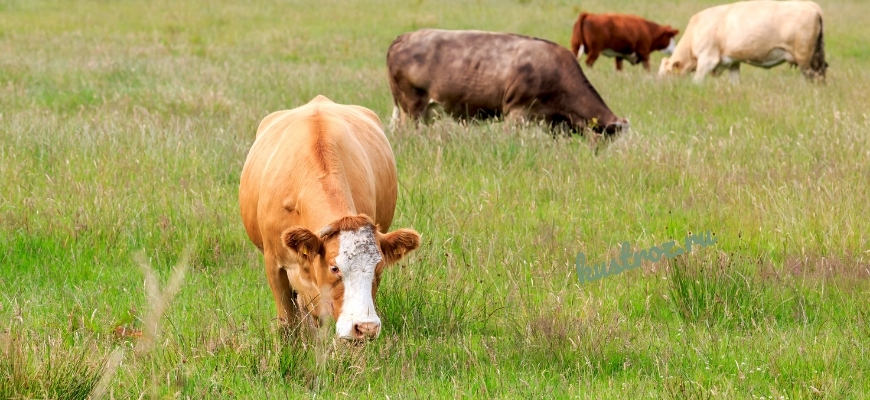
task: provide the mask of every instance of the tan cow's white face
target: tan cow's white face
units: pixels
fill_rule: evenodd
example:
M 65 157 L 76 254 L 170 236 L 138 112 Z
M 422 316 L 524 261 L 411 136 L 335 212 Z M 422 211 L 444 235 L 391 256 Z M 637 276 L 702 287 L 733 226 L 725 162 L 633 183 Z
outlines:
M 336 320 L 336 335 L 342 338 L 377 337 L 380 331 L 381 321 L 375 309 L 374 300 L 376 287 L 375 280 L 378 271 L 378 266 L 382 264 L 384 259 L 377 243 L 371 225 L 366 225 L 354 231 L 343 231 L 338 234 L 339 247 L 337 255 L 334 259 L 334 267 L 338 268 L 342 277 L 343 291 L 342 306 Z M 328 298 L 333 296 L 322 292 L 323 296 Z
M 314 307 L 314 318 L 318 323 L 325 317 L 331 316 L 336 322 L 336 336 L 347 339 L 374 339 L 380 334 L 381 322 L 375 307 L 375 298 L 380 277 L 385 267 L 400 260 L 403 255 L 419 247 L 420 235 L 413 230 L 401 229 L 385 234 L 380 234 L 366 216 L 345 218 L 325 227 L 319 238 L 304 228 L 291 228 L 283 234 L 284 242 L 289 250 L 303 253 L 311 253 L 304 268 L 309 272 L 307 276 L 319 290 Z M 297 237 L 305 239 L 298 242 Z

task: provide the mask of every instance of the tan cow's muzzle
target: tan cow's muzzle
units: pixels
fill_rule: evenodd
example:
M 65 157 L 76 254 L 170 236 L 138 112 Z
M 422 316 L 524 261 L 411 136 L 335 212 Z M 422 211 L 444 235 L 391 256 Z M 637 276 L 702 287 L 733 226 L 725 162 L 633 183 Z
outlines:
M 362 323 L 354 323 L 352 331 L 352 339 L 358 340 L 369 339 L 373 339 L 378 337 L 380 329 L 380 323 L 376 322 L 364 322 Z

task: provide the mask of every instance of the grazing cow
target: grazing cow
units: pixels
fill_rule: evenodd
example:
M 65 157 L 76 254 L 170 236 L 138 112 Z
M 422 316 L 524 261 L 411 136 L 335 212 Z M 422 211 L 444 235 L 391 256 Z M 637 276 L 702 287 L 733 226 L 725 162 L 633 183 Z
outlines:
M 391 45 L 387 54 L 389 80 L 394 101 L 393 125 L 409 116 L 415 121 L 422 118 L 427 121 L 432 105 L 440 105 L 446 113 L 458 118 L 485 118 L 502 116 L 514 120 L 544 120 L 554 126 L 564 122 L 576 131 L 589 126 L 598 132 L 614 133 L 628 127 L 628 120 L 615 116 L 587 79 L 572 54 L 565 48 L 547 40 L 511 34 L 476 31 L 456 31 L 423 29 L 399 36 Z
M 587 55 L 586 64 L 591 68 L 598 57 L 602 54 L 609 57 L 615 57 L 617 70 L 621 70 L 623 59 L 628 60 L 633 66 L 639 62 L 643 64 L 645 70 L 650 71 L 649 58 L 652 51 L 661 51 L 666 54 L 670 55 L 676 45 L 675 37 L 680 31 L 669 26 L 662 26 L 635 15 L 617 14 L 590 14 L 585 12 L 580 14 L 574 26 L 571 40 L 572 52 L 577 55 L 578 60 L 585 52 Z
M 740 2 L 712 7 L 699 12 L 692 17 L 672 56 L 661 61 L 659 75 L 675 74 L 682 75 L 695 70 L 694 81 L 699 83 L 708 72 L 717 75 L 725 69 L 729 70 L 733 82 L 739 78 L 739 66 L 741 62 L 764 68 L 770 68 L 785 62 L 798 67 L 808 79 L 824 79 L 827 66 L 824 56 L 822 9 L 813 1 L 773 1 L 761 0 Z
M 380 320 L 374 307 L 374 300 L 383 269 L 419 246 L 420 234 L 407 228 L 386 233 L 393 219 L 397 196 L 397 179 L 394 157 L 377 116 L 368 109 L 358 106 L 336 104 L 322 95 L 302 107 L 271 113 L 260 123 L 241 175 L 239 197 L 242 219 L 249 238 L 264 255 L 266 275 L 276 303 L 279 320 L 292 325 L 305 321 L 318 326 L 324 317 L 330 316 L 336 320 L 336 332 L 338 337 L 357 339 L 377 337 L 380 331 Z

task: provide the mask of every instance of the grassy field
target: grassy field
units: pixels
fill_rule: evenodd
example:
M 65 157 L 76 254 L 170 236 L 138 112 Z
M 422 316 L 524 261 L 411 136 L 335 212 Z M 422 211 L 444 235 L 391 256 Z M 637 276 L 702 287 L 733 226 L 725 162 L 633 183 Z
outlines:
M 276 329 L 274 307 L 259 253 L 245 235 L 237 209 L 239 175 L 258 122 L 271 111 L 296 107 L 323 93 L 336 102 L 370 107 L 387 122 L 392 105 L 385 69 L 386 49 L 398 34 L 424 27 L 507 31 L 542 37 L 568 46 L 573 22 L 581 10 L 631 12 L 684 30 L 690 15 L 718 1 L 699 0 L 407 1 L 82 1 L 0 0 L 0 398 L 165 398 L 429 398 L 870 398 L 870 110 L 870 49 L 866 45 L 870 4 L 862 0 L 822 1 L 829 68 L 827 85 L 809 85 L 795 68 L 744 69 L 738 86 L 724 78 L 693 85 L 690 78 L 660 80 L 636 66 L 617 74 L 612 59 L 602 58 L 586 74 L 616 115 L 629 118 L 633 129 L 596 155 L 584 137 L 552 137 L 538 128 L 439 121 L 428 127 L 387 132 L 398 161 L 400 192 L 394 227 L 412 227 L 424 235 L 421 248 L 385 275 L 377 301 L 385 329 L 378 340 L 357 347 L 331 341 L 328 326 L 320 338 L 283 338 Z M 578 251 L 596 263 L 618 256 L 623 241 L 640 250 L 710 229 L 719 242 L 700 251 L 580 285 L 573 262 Z

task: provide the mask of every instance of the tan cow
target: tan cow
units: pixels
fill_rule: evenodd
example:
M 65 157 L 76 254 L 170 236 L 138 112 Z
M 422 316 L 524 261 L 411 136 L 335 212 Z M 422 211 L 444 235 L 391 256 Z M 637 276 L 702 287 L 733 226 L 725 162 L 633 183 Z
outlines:
M 407 228 L 385 233 L 392 223 L 397 196 L 397 179 L 394 155 L 382 129 L 381 121 L 373 112 L 363 107 L 337 104 L 320 95 L 307 104 L 292 110 L 272 113 L 261 122 L 241 175 L 239 197 L 242 219 L 249 238 L 264 253 L 266 275 L 276 303 L 279 320 L 294 326 L 309 317 L 315 326 L 326 316 L 335 318 L 337 337 L 358 339 L 377 337 L 380 331 L 380 320 L 375 309 L 374 300 L 382 272 L 387 265 L 394 263 L 419 246 L 420 234 Z
M 785 62 L 798 66 L 806 77 L 824 79 L 827 65 L 824 59 L 823 25 L 821 8 L 813 1 L 746 1 L 712 7 L 699 12 L 692 17 L 672 56 L 661 61 L 659 75 L 676 74 L 682 75 L 695 70 L 694 81 L 699 83 L 708 72 L 716 75 L 725 69 L 729 70 L 733 81 L 738 79 L 740 62 L 764 68 L 770 68 Z

